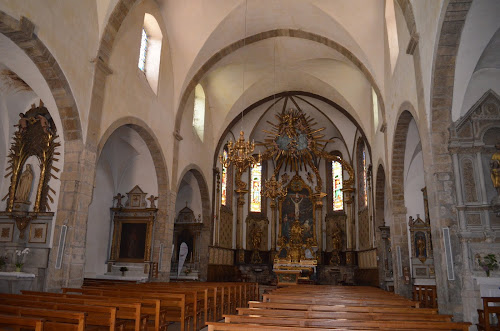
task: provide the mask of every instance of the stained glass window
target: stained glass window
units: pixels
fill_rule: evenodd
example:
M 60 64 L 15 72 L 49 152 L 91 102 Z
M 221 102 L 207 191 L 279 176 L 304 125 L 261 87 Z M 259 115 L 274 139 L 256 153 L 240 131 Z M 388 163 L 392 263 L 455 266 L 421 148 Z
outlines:
M 333 190 L 333 210 L 336 211 L 343 210 L 343 205 L 342 182 L 342 167 L 341 163 L 336 161 L 332 161 L 332 168 Z
M 148 46 L 148 36 L 145 29 L 143 27 L 142 32 L 141 43 L 140 48 L 140 52 L 138 64 L 139 69 L 145 72 L 145 66 L 147 54 Z
M 261 212 L 261 184 L 262 166 L 260 162 L 251 168 L 251 191 L 250 212 Z
M 365 149 L 363 144 L 362 153 L 363 171 L 363 188 L 364 202 L 364 206 L 367 206 L 368 195 L 367 192 L 367 171 L 366 158 L 366 154 Z
M 222 168 L 221 189 L 221 204 L 225 206 L 226 205 L 227 193 L 227 169 L 223 164 Z M 227 151 L 225 149 L 223 152 L 223 157 L 224 161 L 227 159 L 228 155 Z

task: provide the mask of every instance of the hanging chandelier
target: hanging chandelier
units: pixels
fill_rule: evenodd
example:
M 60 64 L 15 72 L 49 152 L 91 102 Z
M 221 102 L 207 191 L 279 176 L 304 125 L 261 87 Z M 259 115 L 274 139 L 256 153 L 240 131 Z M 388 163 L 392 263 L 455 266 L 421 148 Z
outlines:
M 245 141 L 244 132 L 240 130 L 240 135 L 239 139 L 235 142 L 229 141 L 227 145 L 227 157 L 225 158 L 221 155 L 219 155 L 219 159 L 222 165 L 227 168 L 233 163 L 236 168 L 237 172 L 236 181 L 238 188 L 244 188 L 246 185 L 246 183 L 241 182 L 241 175 L 247 168 L 252 167 L 256 165 L 261 162 L 261 157 L 260 152 L 257 157 L 254 157 L 253 153 L 255 149 L 255 143 L 253 142 Z

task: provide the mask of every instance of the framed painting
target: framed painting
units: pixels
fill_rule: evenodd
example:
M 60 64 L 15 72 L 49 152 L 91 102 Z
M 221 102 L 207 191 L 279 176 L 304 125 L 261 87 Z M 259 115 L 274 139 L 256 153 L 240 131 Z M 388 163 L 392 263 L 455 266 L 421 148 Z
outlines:
M 12 242 L 13 238 L 14 227 L 14 223 L 9 223 L 0 223 L 0 242 Z
M 29 243 L 39 243 L 44 244 L 46 243 L 47 235 L 47 230 L 48 224 L 46 223 L 31 223 L 30 225 L 29 238 Z
M 115 214 L 113 220 L 114 226 L 110 260 L 120 262 L 140 263 L 149 261 L 151 253 L 151 245 L 153 233 L 154 213 L 152 211 L 144 213 L 144 215 L 137 215 L 137 212 L 128 212 L 126 208 Z

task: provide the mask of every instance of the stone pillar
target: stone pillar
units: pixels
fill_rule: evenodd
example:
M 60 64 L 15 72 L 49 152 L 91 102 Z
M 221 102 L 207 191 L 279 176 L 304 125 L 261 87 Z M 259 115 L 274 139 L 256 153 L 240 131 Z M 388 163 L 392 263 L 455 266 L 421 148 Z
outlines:
M 238 189 L 234 191 L 237 193 L 237 211 L 236 238 L 237 260 L 238 263 L 244 263 L 243 237 L 243 207 L 245 204 L 245 194 L 249 191 L 244 189 Z
M 318 236 L 317 240 L 318 250 L 318 254 L 317 254 L 319 262 L 321 262 L 322 261 L 321 256 L 322 258 L 323 246 L 323 219 L 322 215 L 323 199 L 326 195 L 326 193 L 316 193 L 315 195 L 314 193 L 316 220 L 317 220 L 316 225 L 317 223 L 317 231 L 316 231 Z
M 95 177 L 96 153 L 85 150 L 80 141 L 66 141 L 64 154 L 65 158 L 64 170 L 61 175 L 61 191 L 59 197 L 57 217 L 55 221 L 54 242 L 50 253 L 46 279 L 45 290 L 52 291 L 58 290 L 62 287 L 78 287 L 82 284 L 84 273 L 85 253 L 88 207 L 91 201 L 93 186 L 93 178 Z M 64 248 L 62 252 L 60 269 L 55 269 L 58 252 L 61 229 L 63 225 L 67 226 Z
M 354 242 L 354 225 L 355 217 L 354 212 L 355 214 L 354 205 L 354 196 L 355 188 L 347 188 L 343 189 L 344 195 L 344 201 L 346 205 L 346 250 L 346 265 L 353 265 L 355 261 Z
M 395 270 L 393 274 L 395 292 L 406 297 L 410 297 L 411 293 L 411 275 L 406 275 L 410 278 L 406 279 L 404 273 L 405 268 L 410 269 L 410 254 L 408 246 L 408 239 L 406 215 L 407 211 L 406 206 L 393 206 L 393 224 L 391 227 L 391 235 L 392 251 L 394 270 Z

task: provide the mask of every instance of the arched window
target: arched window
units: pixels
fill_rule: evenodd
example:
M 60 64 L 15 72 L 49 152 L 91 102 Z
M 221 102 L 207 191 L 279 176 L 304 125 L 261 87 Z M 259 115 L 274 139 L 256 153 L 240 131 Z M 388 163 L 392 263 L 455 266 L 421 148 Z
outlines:
M 139 69 L 143 71 L 144 72 L 146 71 L 145 66 L 147 54 L 148 46 L 148 36 L 144 27 L 143 26 L 142 33 L 139 60 L 138 65 Z
M 339 211 L 343 210 L 343 202 L 342 183 L 343 179 L 342 172 L 342 166 L 340 162 L 336 161 L 332 161 L 331 167 L 332 169 L 332 181 L 333 203 L 333 211 Z
M 141 35 L 141 39 L 138 62 L 138 67 L 144 74 L 148 83 L 155 94 L 157 94 L 160 63 L 162 43 L 162 33 L 159 25 L 155 18 L 147 12 L 144 17 L 144 21 Z
M 399 46 L 397 26 L 395 10 L 395 5 L 394 0 L 386 0 L 385 13 L 386 28 L 387 32 L 389 50 L 391 69 L 392 74 L 395 68 L 396 63 L 399 55 Z
M 205 109 L 205 94 L 202 87 L 199 83 L 195 89 L 194 105 L 193 122 L 193 127 L 198 135 L 201 141 L 203 142 L 204 131 Z
M 226 166 L 222 165 L 221 187 L 221 204 L 225 206 L 226 206 L 227 200 L 227 188 L 228 170 Z M 227 150 L 225 148 L 223 151 L 223 158 L 224 162 L 227 158 L 228 156 Z
M 378 97 L 374 89 L 372 87 L 372 98 L 373 114 L 373 118 L 374 128 L 375 132 L 378 128 L 379 124 L 379 106 Z
M 250 212 L 261 212 L 261 202 L 262 170 L 262 166 L 260 162 L 250 169 L 251 188 L 250 197 L 251 195 L 250 208 Z

